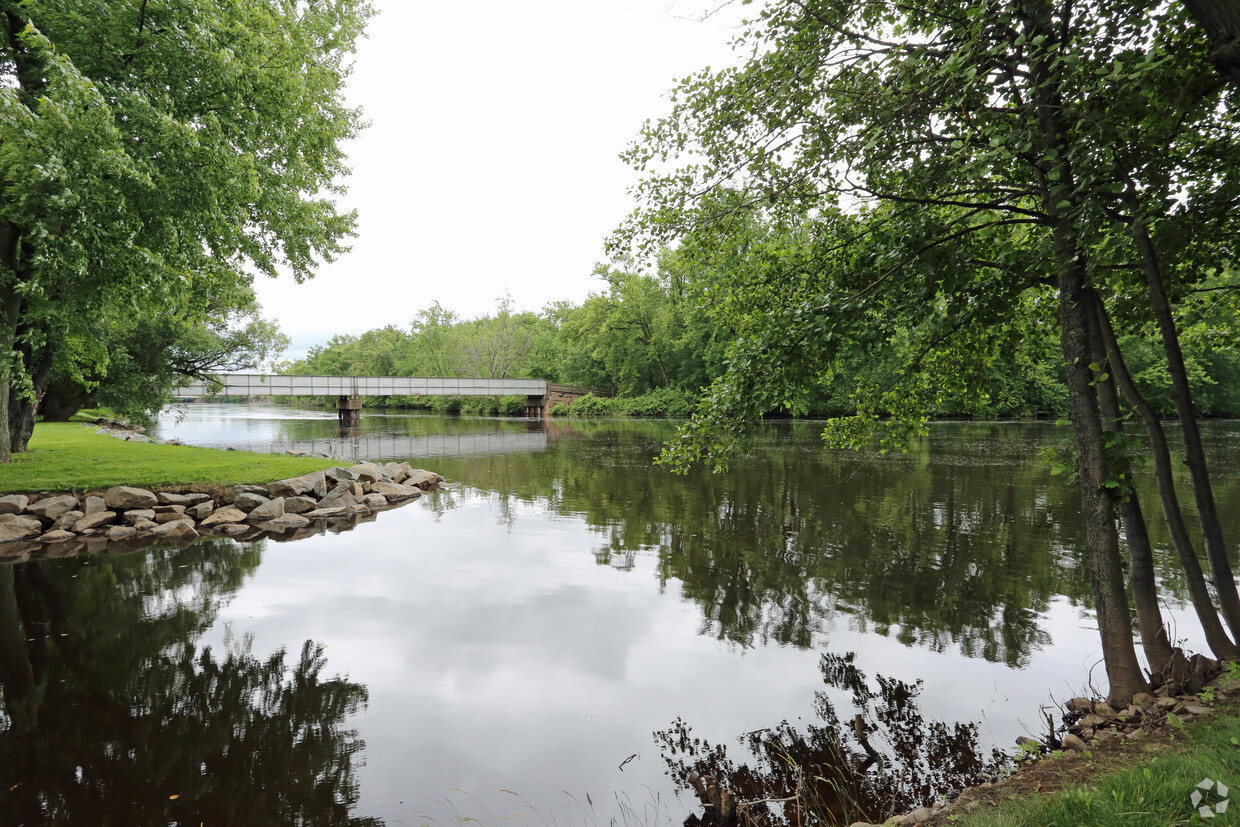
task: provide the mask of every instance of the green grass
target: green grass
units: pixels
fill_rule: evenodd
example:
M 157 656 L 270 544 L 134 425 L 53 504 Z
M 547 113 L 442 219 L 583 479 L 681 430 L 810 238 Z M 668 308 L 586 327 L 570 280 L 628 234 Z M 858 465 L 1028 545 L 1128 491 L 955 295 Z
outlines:
M 1128 768 L 1107 773 L 1086 784 L 1073 784 L 1052 795 L 1030 792 L 1002 802 L 998 807 L 983 806 L 974 812 L 949 816 L 946 823 L 963 827 L 1121 827 L 1208 824 L 1218 826 L 1240 824 L 1240 711 L 1234 706 L 1218 712 L 1181 731 L 1168 750 L 1147 761 L 1138 761 Z M 1203 820 L 1189 800 L 1198 783 L 1205 779 L 1224 782 L 1230 789 L 1231 808 L 1224 814 Z M 1071 762 L 1064 765 L 1064 772 L 1071 776 L 1074 768 Z M 1054 757 L 1043 760 L 1055 763 Z
M 94 433 L 94 426 L 71 423 L 38 423 L 26 454 L 14 455 L 12 463 L 0 464 L 0 493 L 73 492 L 95 491 L 117 485 L 128 485 L 150 488 L 166 488 L 183 484 L 200 485 L 263 484 L 340 464 L 328 459 L 277 454 L 265 454 L 124 441 L 113 437 Z

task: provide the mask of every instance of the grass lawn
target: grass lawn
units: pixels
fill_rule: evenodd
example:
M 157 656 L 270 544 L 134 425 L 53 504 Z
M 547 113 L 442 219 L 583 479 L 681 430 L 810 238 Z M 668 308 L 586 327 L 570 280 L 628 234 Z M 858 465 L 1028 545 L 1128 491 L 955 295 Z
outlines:
M 12 463 L 0 464 L 0 493 L 77 492 L 95 491 L 117 485 L 165 489 L 181 485 L 203 485 L 262 484 L 342 464 L 328 459 L 132 442 L 94 433 L 95 425 L 68 423 L 38 423 L 26 453 L 14 455 Z

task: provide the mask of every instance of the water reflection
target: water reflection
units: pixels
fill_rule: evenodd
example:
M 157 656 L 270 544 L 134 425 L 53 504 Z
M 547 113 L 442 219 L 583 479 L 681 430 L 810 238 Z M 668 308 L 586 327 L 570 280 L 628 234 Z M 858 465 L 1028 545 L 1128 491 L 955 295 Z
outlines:
M 307 639 L 291 660 L 282 649 L 263 659 L 252 655 L 248 639 L 226 639 L 221 652 L 198 644 L 198 639 L 260 561 L 259 548 L 203 540 L 185 549 L 162 549 L 118 557 L 81 557 L 68 561 L 35 561 L 20 565 L 0 565 L 0 810 L 5 824 L 266 824 L 367 825 L 381 822 L 349 815 L 359 795 L 354 763 L 364 744 L 346 722 L 367 703 L 365 686 L 325 674 L 323 648 Z
M 906 812 L 951 792 L 996 776 L 1010 761 L 998 751 L 980 748 L 977 724 L 927 721 L 918 708 L 921 680 L 913 683 L 877 676 L 874 689 L 856 664 L 854 653 L 821 656 L 820 669 L 827 691 L 815 692 L 815 711 L 821 723 L 797 727 L 785 720 L 776 726 L 746 733 L 736 740 L 747 755 L 747 763 L 734 762 L 725 746 L 694 737 L 691 726 L 681 719 L 653 735 L 671 776 L 681 791 L 698 790 L 698 797 L 717 800 L 716 790 L 727 790 L 736 802 L 741 822 L 766 827 L 812 824 L 846 824 L 857 821 L 881 822 L 894 813 Z M 841 721 L 831 695 L 845 695 L 852 711 L 850 721 Z M 705 825 L 715 825 L 721 808 L 717 801 L 706 813 Z M 688 823 L 699 823 L 693 815 Z

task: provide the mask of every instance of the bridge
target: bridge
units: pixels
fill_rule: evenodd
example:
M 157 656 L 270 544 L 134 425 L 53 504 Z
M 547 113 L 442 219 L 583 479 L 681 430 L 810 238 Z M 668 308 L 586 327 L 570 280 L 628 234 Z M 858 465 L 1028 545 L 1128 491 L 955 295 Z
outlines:
M 335 396 L 341 426 L 349 426 L 359 424 L 362 396 L 491 396 L 522 395 L 526 396 L 525 413 L 526 417 L 546 417 L 555 403 L 570 405 L 573 400 L 588 393 L 589 389 L 572 386 L 552 384 L 540 379 L 516 379 L 368 376 L 245 374 L 217 374 L 208 379 L 191 382 L 173 391 L 173 397 L 194 398 L 216 396 L 264 397 L 283 396 Z

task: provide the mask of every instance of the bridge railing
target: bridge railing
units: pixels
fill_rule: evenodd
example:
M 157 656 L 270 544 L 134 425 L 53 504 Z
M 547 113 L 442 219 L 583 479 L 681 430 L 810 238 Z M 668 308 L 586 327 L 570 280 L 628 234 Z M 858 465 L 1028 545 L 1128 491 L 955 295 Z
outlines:
M 510 379 L 367 376 L 222 374 L 212 382 L 191 382 L 173 391 L 174 396 L 183 398 L 215 395 L 234 396 L 498 396 L 510 395 L 546 396 L 548 386 L 546 381 L 535 379 Z

